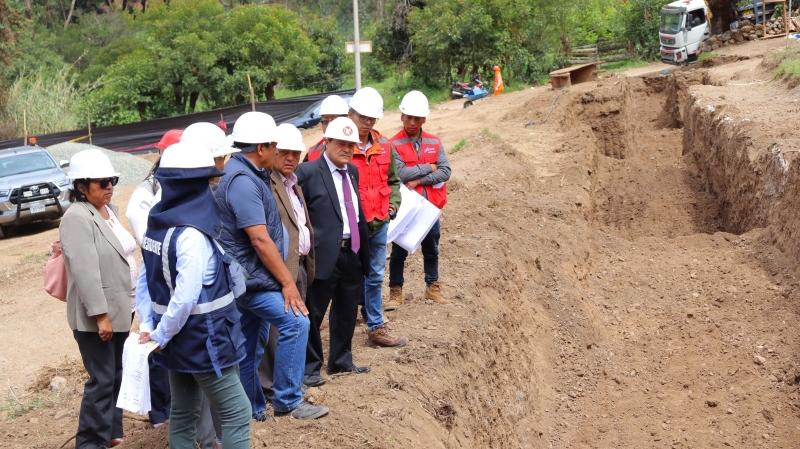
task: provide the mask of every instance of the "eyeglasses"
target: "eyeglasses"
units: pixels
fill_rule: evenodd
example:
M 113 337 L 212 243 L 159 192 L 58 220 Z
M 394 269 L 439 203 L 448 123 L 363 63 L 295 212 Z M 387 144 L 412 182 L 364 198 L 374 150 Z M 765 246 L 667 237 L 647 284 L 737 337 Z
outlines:
M 97 183 L 101 187 L 99 188 L 104 189 L 108 188 L 109 184 L 113 185 L 111 186 L 116 186 L 119 180 L 119 177 L 110 177 L 112 178 L 100 179 L 90 179 L 90 182 Z
M 320 119 L 320 124 L 324 126 L 326 126 L 333 120 L 329 120 L 323 119 L 321 121 Z
M 376 118 L 364 116 L 353 110 L 353 113 L 356 118 L 363 124 L 367 125 L 372 124 L 374 124 L 379 120 Z

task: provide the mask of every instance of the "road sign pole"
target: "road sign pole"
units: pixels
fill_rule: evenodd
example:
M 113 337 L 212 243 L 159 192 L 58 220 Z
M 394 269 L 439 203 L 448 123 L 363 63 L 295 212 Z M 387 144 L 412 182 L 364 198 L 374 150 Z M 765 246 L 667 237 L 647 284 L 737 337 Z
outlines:
M 355 87 L 356 91 L 361 89 L 361 72 L 360 49 L 359 24 L 358 4 L 358 0 L 353 0 L 354 28 L 354 39 L 355 69 Z

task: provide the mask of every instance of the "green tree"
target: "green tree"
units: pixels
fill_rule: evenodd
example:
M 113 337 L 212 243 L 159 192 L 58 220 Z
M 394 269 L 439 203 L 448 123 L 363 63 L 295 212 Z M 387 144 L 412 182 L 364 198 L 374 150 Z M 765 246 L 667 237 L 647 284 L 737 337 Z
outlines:
M 318 92 L 322 92 L 341 89 L 344 83 L 346 75 L 352 72 L 352 66 L 351 59 L 347 57 L 344 48 L 345 41 L 344 36 L 341 32 L 338 21 L 332 16 L 323 19 L 313 14 L 305 14 L 302 23 L 305 33 L 318 49 L 318 56 L 315 63 L 316 72 L 303 72 L 295 74 L 295 83 L 300 87 L 310 87 Z
M 660 55 L 659 31 L 660 19 L 660 10 L 670 0 L 626 0 L 618 11 L 619 12 L 620 34 L 631 43 L 637 53 L 647 59 L 656 60 Z
M 279 82 L 290 84 L 316 76 L 318 70 L 316 64 L 320 57 L 318 47 L 305 33 L 296 13 L 281 5 L 247 5 L 232 10 L 224 27 L 222 38 L 226 44 L 223 58 L 227 71 L 224 90 L 226 101 L 248 92 L 247 75 L 250 75 L 254 90 L 268 100 L 275 100 L 274 88 Z

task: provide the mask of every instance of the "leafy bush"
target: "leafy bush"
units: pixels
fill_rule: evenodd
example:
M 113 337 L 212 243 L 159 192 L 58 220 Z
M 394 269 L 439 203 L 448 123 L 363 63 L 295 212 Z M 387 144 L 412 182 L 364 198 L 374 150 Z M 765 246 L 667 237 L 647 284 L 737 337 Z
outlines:
M 667 0 L 628 0 L 628 4 L 619 10 L 619 21 L 621 25 L 620 34 L 630 42 L 635 48 L 635 52 L 642 57 L 649 60 L 657 60 L 660 56 L 660 44 L 658 35 L 660 24 L 660 9 L 671 1 Z

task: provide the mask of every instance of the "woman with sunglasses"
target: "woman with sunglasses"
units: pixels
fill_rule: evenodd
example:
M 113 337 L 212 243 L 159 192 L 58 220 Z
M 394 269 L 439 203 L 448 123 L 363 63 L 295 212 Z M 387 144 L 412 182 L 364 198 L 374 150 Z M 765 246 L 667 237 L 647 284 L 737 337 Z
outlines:
M 80 449 L 118 446 L 123 440 L 122 410 L 116 407 L 121 384 L 123 345 L 128 336 L 132 321 L 132 287 L 137 274 L 135 261 L 132 256 L 136 246 L 135 240 L 122 226 L 117 218 L 117 208 L 112 201 L 114 187 L 119 179 L 107 156 L 97 149 L 80 151 L 71 158 L 69 178 L 74 182 L 68 196 L 73 204 L 63 216 L 59 230 L 68 283 L 67 294 L 67 317 L 89 378 L 85 385 L 81 406 L 75 448 Z

